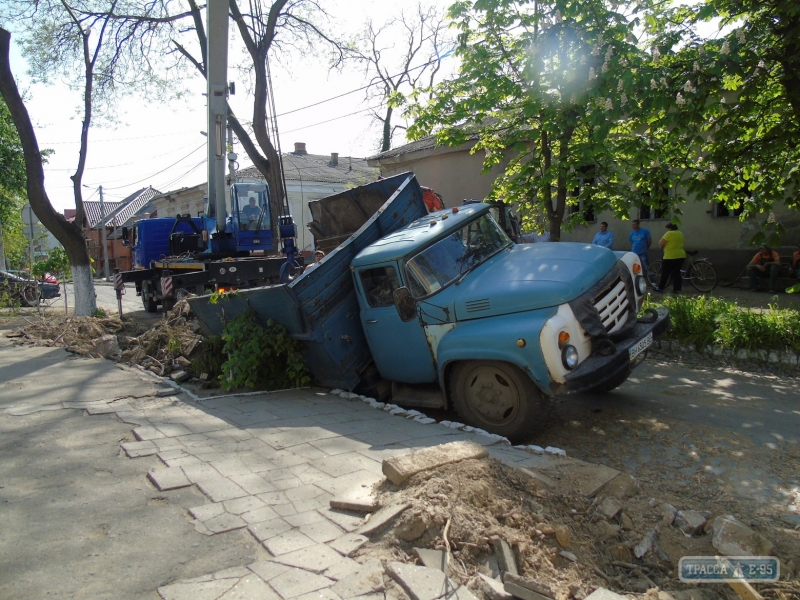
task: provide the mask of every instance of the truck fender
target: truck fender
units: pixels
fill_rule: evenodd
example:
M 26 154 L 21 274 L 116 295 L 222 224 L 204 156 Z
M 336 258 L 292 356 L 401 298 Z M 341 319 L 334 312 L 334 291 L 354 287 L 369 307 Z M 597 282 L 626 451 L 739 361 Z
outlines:
M 527 373 L 536 386 L 546 395 L 552 395 L 549 373 L 539 344 L 540 332 L 546 321 L 556 314 L 557 306 L 543 309 L 461 322 L 441 339 L 437 351 L 438 374 L 440 386 L 444 390 L 445 400 L 449 405 L 447 379 L 451 366 L 457 362 L 471 360 L 491 360 L 507 362 L 517 366 Z

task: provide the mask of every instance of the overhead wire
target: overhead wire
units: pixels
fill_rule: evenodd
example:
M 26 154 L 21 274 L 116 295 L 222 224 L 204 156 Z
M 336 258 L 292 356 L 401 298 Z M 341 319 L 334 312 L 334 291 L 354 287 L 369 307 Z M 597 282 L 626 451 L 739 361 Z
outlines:
M 134 182 L 119 186 L 106 188 L 109 190 L 115 190 L 120 189 L 141 183 L 150 179 L 162 173 L 176 165 L 184 160 L 199 150 L 206 146 L 206 142 L 204 142 L 199 146 L 197 147 L 189 153 L 163 169 L 144 178 Z

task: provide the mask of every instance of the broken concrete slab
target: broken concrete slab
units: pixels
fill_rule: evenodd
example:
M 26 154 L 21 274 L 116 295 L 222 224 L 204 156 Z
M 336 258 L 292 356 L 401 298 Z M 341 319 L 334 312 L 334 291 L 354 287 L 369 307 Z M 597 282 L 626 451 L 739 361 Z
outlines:
M 676 512 L 673 524 L 689 538 L 703 531 L 705 524 L 707 520 L 705 516 L 698 511 L 693 510 L 681 511 Z
M 587 596 L 585 600 L 627 600 L 626 596 L 621 595 L 611 591 L 604 588 L 598 588 L 591 594 Z
M 191 375 L 185 371 L 181 370 L 177 370 L 170 374 L 170 378 L 177 383 L 183 382 L 189 379 Z
M 526 577 L 510 573 L 506 573 L 503 577 L 503 582 L 506 583 L 510 582 L 529 590 L 535 592 L 540 595 L 551 599 L 555 598 L 555 594 L 550 586 Z
M 678 512 L 675 507 L 668 503 L 664 503 L 659 506 L 659 510 L 662 515 L 662 524 L 666 525 L 670 525 L 674 522 Z
M 273 561 L 293 567 L 301 568 L 313 573 L 322 574 L 332 567 L 347 560 L 334 550 L 325 544 L 317 544 L 273 558 Z
M 352 557 L 368 540 L 368 538 L 362 535 L 353 533 L 348 533 L 328 543 L 329 546 L 345 557 Z
M 639 483 L 635 478 L 625 473 L 619 473 L 603 485 L 597 490 L 590 497 L 597 495 L 597 493 L 601 493 L 605 496 L 610 496 L 619 500 L 623 500 L 635 496 L 639 491 Z
M 503 583 L 482 573 L 478 573 L 478 579 L 479 587 L 490 600 L 513 600 L 514 596 L 511 594 L 505 591 Z
M 212 503 L 190 508 L 189 513 L 196 519 L 200 521 L 205 521 L 207 520 L 225 513 L 224 507 L 222 503 Z
M 334 497 L 330 501 L 331 508 L 355 511 L 355 512 L 370 513 L 374 512 L 380 508 L 380 505 L 371 493 L 364 491 L 347 495 Z
M 382 508 L 377 512 L 373 514 L 369 520 L 357 530 L 357 533 L 368 536 L 384 529 L 390 525 L 392 521 L 410 507 L 410 503 L 399 503 L 387 506 Z
M 515 558 L 513 551 L 507 542 L 501 538 L 497 537 L 493 537 L 491 541 L 494 548 L 499 567 L 502 572 L 509 573 L 513 575 L 518 575 L 518 571 Z
M 135 458 L 147 456 L 150 456 L 159 452 L 159 448 L 153 442 L 148 440 L 148 441 L 122 443 L 120 446 L 129 458 Z
M 227 513 L 222 514 L 204 521 L 203 520 L 203 525 L 213 534 L 223 533 L 234 530 L 243 528 L 247 526 L 246 522 L 238 516 Z
M 269 582 L 271 586 L 284 600 L 288 600 L 321 589 L 330 587 L 334 582 L 330 579 L 323 576 L 311 573 L 302 569 L 295 568 L 291 568 L 283 573 L 272 578 Z
M 347 532 L 353 532 L 359 528 L 364 522 L 363 516 L 358 515 L 338 509 L 321 508 L 317 511 L 326 518 Z
M 372 559 L 364 564 L 353 573 L 341 579 L 331 587 L 331 590 L 344 600 L 371 594 L 382 593 L 385 588 L 383 577 L 384 571 L 382 563 L 376 559 Z
M 13 407 L 4 410 L 5 413 L 14 416 L 23 416 L 39 412 L 46 411 L 61 410 L 62 408 L 61 404 L 37 405 L 32 405 Z
M 156 487 L 160 491 L 164 491 L 183 488 L 191 486 L 192 482 L 185 475 L 181 468 L 177 467 L 158 468 L 149 471 L 147 477 Z
M 597 514 L 606 519 L 613 519 L 623 510 L 623 506 L 620 501 L 613 497 L 609 496 L 604 498 L 597 507 Z
M 530 590 L 511 581 L 508 581 L 504 583 L 503 589 L 509 594 L 522 600 L 549 600 L 547 597 L 532 590 Z
M 156 397 L 164 397 L 172 395 L 179 391 L 172 387 L 163 387 L 156 390 Z
M 714 519 L 712 526 L 712 544 L 721 554 L 729 556 L 767 556 L 772 554 L 773 544 L 768 540 L 745 525 L 729 514 L 728 516 L 719 516 Z
M 133 430 L 133 433 L 137 440 L 142 441 L 161 439 L 167 437 L 156 428 L 152 426 L 144 426 L 142 427 L 138 427 Z
M 463 586 L 458 587 L 441 571 L 422 566 L 413 565 L 397 562 L 391 562 L 386 565 L 386 572 L 399 584 L 412 600 L 430 600 L 434 598 L 448 600 L 477 600 L 473 594 Z
M 421 548 L 414 547 L 413 551 L 422 564 L 424 566 L 442 571 L 445 575 L 449 575 L 450 571 L 448 563 L 448 556 L 445 551 Z
M 248 495 L 243 489 L 225 477 L 219 476 L 202 479 L 196 482 L 199 489 L 214 502 L 220 502 L 243 497 Z
M 655 542 L 658 529 L 654 526 L 634 547 L 634 554 L 637 558 L 641 558 L 651 550 Z
M 419 450 L 406 454 L 390 458 L 383 461 L 382 468 L 383 473 L 394 484 L 399 485 L 415 474 L 444 465 L 471 459 L 482 459 L 488 457 L 488 451 L 481 445 L 468 441 L 459 441 Z

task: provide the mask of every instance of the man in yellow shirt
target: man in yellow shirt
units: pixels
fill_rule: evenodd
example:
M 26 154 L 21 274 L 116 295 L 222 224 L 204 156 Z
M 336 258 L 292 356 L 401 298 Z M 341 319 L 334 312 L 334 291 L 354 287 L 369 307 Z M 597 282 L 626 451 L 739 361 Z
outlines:
M 661 279 L 655 290 L 660 292 L 664 290 L 670 277 L 672 278 L 673 292 L 677 294 L 681 292 L 682 282 L 682 278 L 681 269 L 686 258 L 686 254 L 684 248 L 684 237 L 682 232 L 678 231 L 678 226 L 669 222 L 666 226 L 668 230 L 663 236 L 659 242 L 659 246 L 663 251 Z
M 758 291 L 760 288 L 758 279 L 769 277 L 769 293 L 777 293 L 777 280 L 780 268 L 780 258 L 778 253 L 774 251 L 766 244 L 762 244 L 759 251 L 753 258 L 747 266 L 746 270 L 750 280 L 750 284 L 749 291 Z

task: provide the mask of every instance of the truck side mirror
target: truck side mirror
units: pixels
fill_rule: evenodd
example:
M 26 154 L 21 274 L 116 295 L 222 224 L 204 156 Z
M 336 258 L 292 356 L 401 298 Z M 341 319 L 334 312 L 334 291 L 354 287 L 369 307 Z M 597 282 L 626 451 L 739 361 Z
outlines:
M 127 227 L 123 227 L 121 231 L 122 242 L 123 246 L 127 246 L 126 247 L 130 245 L 128 238 L 128 234 L 129 232 Z
M 408 287 L 401 287 L 393 291 L 393 300 L 399 316 L 403 322 L 408 322 L 414 319 L 417 315 L 416 306 Z

